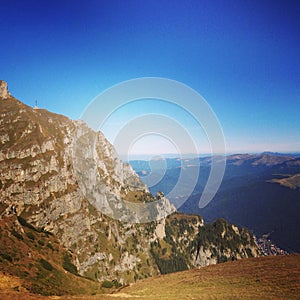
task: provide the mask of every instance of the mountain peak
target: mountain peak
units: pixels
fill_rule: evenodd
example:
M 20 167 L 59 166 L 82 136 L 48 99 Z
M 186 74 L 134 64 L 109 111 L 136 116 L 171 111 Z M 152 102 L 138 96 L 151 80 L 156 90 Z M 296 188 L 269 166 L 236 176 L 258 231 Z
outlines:
M 10 97 L 10 92 L 9 94 L 7 83 L 4 81 L 0 80 L 0 98 L 4 98 L 5 99 L 9 97 Z

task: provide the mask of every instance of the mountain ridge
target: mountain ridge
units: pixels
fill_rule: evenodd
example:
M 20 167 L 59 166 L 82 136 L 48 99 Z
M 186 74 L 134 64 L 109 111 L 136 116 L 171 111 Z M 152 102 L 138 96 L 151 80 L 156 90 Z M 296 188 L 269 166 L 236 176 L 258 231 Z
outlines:
M 224 218 L 235 224 L 246 227 L 258 236 L 269 234 L 272 241 L 281 248 L 290 252 L 300 252 L 298 224 L 298 216 L 300 211 L 299 202 L 300 191 L 299 187 L 300 159 L 298 154 L 259 153 L 261 154 L 234 154 L 227 156 L 226 168 L 222 183 L 218 191 L 210 203 L 201 210 L 198 205 L 200 197 L 209 176 L 212 157 L 201 157 L 186 159 L 166 159 L 167 168 L 163 170 L 151 169 L 148 161 L 131 161 L 133 167 L 143 180 L 148 178 L 162 177 L 160 181 L 149 189 L 154 193 L 158 190 L 162 190 L 169 198 L 171 202 L 176 200 L 168 194 L 177 183 L 183 168 L 186 174 L 198 176 L 198 180 L 194 188 L 190 189 L 187 182 L 181 180 L 179 189 L 182 193 L 182 197 L 187 199 L 178 210 L 184 213 L 197 213 L 203 216 L 205 221 L 212 222 L 218 218 Z M 186 180 L 190 179 L 186 175 Z
M 13 215 L 17 216 L 16 222 L 21 230 L 20 220 L 24 220 L 29 224 L 53 235 L 64 249 L 72 252 L 71 262 L 80 276 L 87 277 L 98 282 L 113 281 L 123 285 L 146 277 L 215 263 L 230 259 L 233 255 L 236 259 L 260 255 L 252 236 L 246 229 L 234 227 L 223 220 L 212 225 L 206 226 L 200 216 L 186 216 L 175 212 L 174 208 L 162 193 L 152 196 L 147 187 L 128 164 L 122 164 L 113 147 L 100 132 L 94 132 L 81 121 L 73 121 L 64 116 L 51 113 L 45 110 L 31 108 L 10 96 L 0 98 L 1 121 L 0 126 L 0 203 L 2 220 Z M 91 174 L 88 169 L 83 175 L 92 180 L 81 187 L 74 167 L 74 141 L 78 129 L 84 133 L 82 142 L 88 141 L 86 145 L 90 146 L 89 137 L 95 140 L 95 158 L 93 162 L 96 172 Z M 158 218 L 148 223 L 136 223 L 140 218 L 127 209 L 122 210 L 124 202 L 131 203 L 154 203 L 154 215 Z M 102 210 L 122 212 L 125 219 L 133 219 L 131 223 L 121 222 L 104 214 Z M 87 147 L 86 151 L 79 151 L 80 161 L 89 162 L 86 155 L 91 151 Z M 4 255 L 10 255 L 13 259 L 1 261 L 9 264 L 10 268 L 14 268 L 15 259 L 3 249 Z M 97 185 L 93 184 L 92 174 L 97 177 Z M 93 200 L 94 192 L 100 197 Z M 164 213 L 170 214 L 167 218 Z

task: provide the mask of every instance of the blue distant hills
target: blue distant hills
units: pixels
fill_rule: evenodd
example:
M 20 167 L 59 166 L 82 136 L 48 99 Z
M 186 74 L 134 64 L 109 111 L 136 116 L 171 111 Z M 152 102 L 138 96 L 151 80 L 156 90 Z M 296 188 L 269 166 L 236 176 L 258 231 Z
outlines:
M 187 200 L 177 209 L 181 212 L 192 214 L 200 214 L 208 222 L 212 222 L 218 218 L 224 218 L 231 222 L 248 228 L 258 235 L 268 234 L 271 240 L 284 249 L 290 252 L 300 252 L 300 234 L 299 230 L 300 202 L 300 153 L 281 153 L 266 152 L 259 154 L 233 154 L 227 156 L 226 168 L 224 177 L 220 188 L 211 202 L 205 207 L 200 209 L 198 204 L 209 175 L 212 158 L 208 156 L 204 157 L 184 158 L 167 158 L 155 161 L 137 160 L 129 161 L 133 168 L 149 186 L 152 193 L 162 191 L 167 197 L 178 181 L 180 175 L 183 171 L 188 175 L 181 179 L 180 195 L 173 196 L 171 192 L 169 199 L 174 203 L 178 203 L 177 197 L 186 197 L 189 192 Z M 192 175 L 198 177 L 195 187 L 191 194 L 189 188 L 189 181 Z

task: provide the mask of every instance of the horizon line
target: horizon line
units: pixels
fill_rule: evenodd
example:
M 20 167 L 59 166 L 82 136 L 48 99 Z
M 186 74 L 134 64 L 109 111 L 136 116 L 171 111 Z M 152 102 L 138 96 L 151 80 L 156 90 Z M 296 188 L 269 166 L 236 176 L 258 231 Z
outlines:
M 149 160 L 152 158 L 157 157 L 158 160 L 160 158 L 158 157 L 165 158 L 181 158 L 179 157 L 188 158 L 206 157 L 211 156 L 220 156 L 220 155 L 224 156 L 237 155 L 241 154 L 246 155 L 244 154 L 254 155 L 265 154 L 288 155 L 300 155 L 300 150 L 298 151 L 235 151 L 231 151 L 224 153 L 186 153 L 182 154 L 176 153 L 165 153 L 159 154 L 147 153 L 135 154 L 125 155 L 119 154 L 119 156 L 123 161 L 123 158 L 129 158 L 129 161 L 134 160 Z

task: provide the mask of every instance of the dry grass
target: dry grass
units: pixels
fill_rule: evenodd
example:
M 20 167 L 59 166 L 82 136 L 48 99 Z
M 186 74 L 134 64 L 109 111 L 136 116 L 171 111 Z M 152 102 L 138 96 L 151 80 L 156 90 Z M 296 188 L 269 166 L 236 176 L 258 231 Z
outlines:
M 99 300 L 158 299 L 166 299 L 170 300 L 175 299 L 300 299 L 300 254 L 271 257 L 252 258 L 210 266 L 204 268 L 181 272 L 145 279 L 122 289 L 114 294 L 106 295 L 98 295 L 51 297 L 43 297 L 30 294 L 26 291 L 22 291 L 18 292 L 13 289 L 17 286 L 20 286 L 21 282 L 18 278 L 9 276 L 9 279 L 4 275 L 0 273 L 0 299 L 6 300 L 15 299 L 40 299 Z
M 23 286 L 24 281 L 17 277 L 2 273 L 0 273 L 0 299 L 3 300 L 11 300 L 24 299 L 33 300 L 44 299 L 44 297 L 32 294 L 27 291 Z
M 165 275 L 140 281 L 129 287 L 122 289 L 120 293 L 114 296 L 118 299 L 221 299 L 300 299 L 300 255 L 291 255 L 289 256 L 265 257 L 248 259 L 216 265 L 198 269 Z
M 17 296 L 26 293 L 26 297 L 21 299 L 39 299 L 32 293 L 39 293 L 47 295 L 82 294 L 103 293 L 100 284 L 74 274 L 71 262 L 71 255 L 61 246 L 55 237 L 45 232 L 39 231 L 28 224 L 21 227 L 15 215 L 7 216 L 0 220 L 0 299 L 18 299 Z M 29 291 L 33 294 L 28 298 L 30 294 Z M 23 232 L 19 229 L 22 227 Z M 15 295 L 10 297 L 9 295 Z

